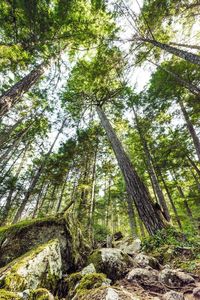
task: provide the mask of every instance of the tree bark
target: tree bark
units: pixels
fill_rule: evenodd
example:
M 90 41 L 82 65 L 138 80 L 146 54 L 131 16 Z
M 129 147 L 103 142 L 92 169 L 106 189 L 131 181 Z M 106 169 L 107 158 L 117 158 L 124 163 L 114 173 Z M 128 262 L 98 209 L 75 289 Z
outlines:
M 117 160 L 127 186 L 127 191 L 134 200 L 136 208 L 137 208 L 139 215 L 143 222 L 149 234 L 155 234 L 157 230 L 164 228 L 167 225 L 156 210 L 153 203 L 151 198 L 149 192 L 143 183 L 134 169 L 129 157 L 124 150 L 121 143 L 118 138 L 108 120 L 105 114 L 99 106 L 97 106 L 96 109 L 100 119 L 101 123 L 105 130 L 109 140 L 111 144 Z
M 200 50 L 200 46 L 196 45 L 183 44 L 181 43 L 170 42 L 170 45 L 181 47 L 193 49 Z
M 194 127 L 190 119 L 187 111 L 183 103 L 183 101 L 179 99 L 178 102 L 180 106 L 182 112 L 185 119 L 188 130 L 192 138 L 196 152 L 199 161 L 200 163 L 200 141 L 197 135 Z
M 6 200 L 6 204 L 1 213 L 1 218 L 2 222 L 1 223 L 0 222 L 1 226 L 5 225 L 7 218 L 9 214 L 10 210 L 12 206 L 13 196 L 14 193 L 16 188 L 16 184 L 10 190 L 8 196 Z M 17 184 L 17 182 L 19 177 L 24 164 L 24 163 L 28 149 L 29 149 L 30 143 L 27 143 L 27 144 L 23 150 L 23 153 L 21 161 L 15 175 L 16 181 Z
M 131 199 L 129 194 L 128 193 L 127 198 L 128 212 L 130 228 L 132 237 L 136 238 L 138 235 L 137 229 L 136 218 L 133 205 L 133 200 Z
M 152 183 L 160 204 L 162 208 L 165 215 L 167 221 L 170 221 L 170 216 L 168 207 L 161 188 L 156 175 L 153 164 L 152 163 L 152 158 L 148 148 L 147 142 L 141 128 L 137 114 L 133 106 L 133 112 L 135 117 L 136 125 L 140 138 L 142 144 L 146 159 L 146 164 L 150 178 L 151 178 Z
M 165 51 L 183 59 L 190 62 L 194 64 L 200 65 L 200 56 L 187 51 L 176 48 L 164 43 L 162 43 L 158 41 L 146 38 L 139 38 L 138 40 L 142 41 L 146 43 L 149 43 L 161 49 L 165 50 Z
M 94 155 L 93 165 L 92 170 L 92 181 L 91 198 L 90 206 L 89 217 L 88 227 L 89 233 L 89 237 L 93 245 L 94 240 L 93 237 L 93 231 L 94 219 L 95 201 L 95 197 L 96 179 L 96 165 L 97 161 L 98 145 L 98 141 L 97 141 L 95 150 Z
M 193 95 L 194 93 L 194 95 L 199 97 L 200 95 L 200 89 L 196 86 L 180 77 L 180 76 L 173 72 L 154 62 L 151 61 L 151 60 L 147 60 L 156 66 L 164 71 L 176 80 L 178 84 L 179 83 L 182 86 L 189 90 Z
M 41 76 L 44 72 L 46 64 L 42 63 L 34 69 L 27 75 L 22 79 L 15 84 L 9 89 L 1 96 L 0 97 L 0 117 L 4 116 L 21 98 L 23 95 L 25 93 L 39 80 Z
M 187 157 L 189 162 L 194 169 L 200 178 L 200 170 L 196 164 L 190 157 L 189 155 L 185 156 Z
M 65 180 L 63 184 L 60 196 L 58 202 L 56 210 L 57 214 L 59 212 L 61 205 L 64 193 L 68 179 L 69 172 L 68 171 L 65 177 Z
M 181 221 L 179 216 L 175 205 L 173 200 L 169 189 L 163 176 L 161 172 L 160 171 L 159 169 L 159 174 L 162 181 L 168 197 L 171 205 L 174 212 L 177 223 L 180 229 L 182 230 L 182 226 Z

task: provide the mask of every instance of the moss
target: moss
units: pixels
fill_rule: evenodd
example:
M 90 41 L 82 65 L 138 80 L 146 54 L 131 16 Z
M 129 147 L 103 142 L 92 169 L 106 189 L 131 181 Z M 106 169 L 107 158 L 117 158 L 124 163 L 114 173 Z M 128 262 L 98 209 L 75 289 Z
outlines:
M 177 261 L 176 266 L 179 268 L 183 269 L 185 271 L 194 273 L 199 276 L 200 276 L 200 259 L 196 259 L 194 260 L 182 262 L 178 262 Z
M 65 221 L 64 219 L 60 217 L 60 218 L 52 216 L 51 217 L 41 218 L 36 219 L 32 220 L 26 220 L 19 222 L 19 223 L 8 226 L 0 227 L 0 241 L 2 241 L 2 239 L 6 238 L 7 235 L 14 234 L 19 234 L 20 232 L 20 231 L 28 229 L 33 226 L 37 224 L 38 225 L 46 223 L 47 224 L 55 223 L 57 224 L 64 223 Z
M 20 297 L 15 293 L 2 289 L 0 289 L 0 300 L 19 300 L 23 298 Z
M 75 287 L 77 284 L 82 278 L 83 277 L 80 272 L 76 272 L 78 273 L 74 273 L 68 276 L 65 280 L 67 287 L 68 291 L 71 291 L 75 289 Z
M 87 274 L 83 276 L 76 290 L 77 294 L 78 295 L 85 294 L 85 292 L 89 290 L 98 288 L 102 286 L 103 282 L 105 282 L 106 278 L 105 274 L 99 273 L 95 273 L 91 274 Z
M 26 288 L 26 278 L 23 277 L 18 274 L 17 273 L 20 267 L 25 265 L 38 254 L 48 246 L 55 243 L 56 240 L 52 240 L 47 243 L 38 247 L 36 247 L 25 254 L 4 267 L 0 269 L 1 274 L 2 273 L 8 271 L 7 275 L 5 277 L 1 283 L 2 286 L 3 284 L 3 287 L 8 289 L 12 291 L 18 290 L 22 290 Z M 49 278 L 50 280 L 50 269 L 48 273 Z M 53 279 L 51 277 L 51 284 Z
M 31 300 L 49 300 L 49 295 L 50 295 L 48 290 L 43 288 L 39 288 L 39 289 L 32 291 L 31 296 Z
M 171 245 L 176 247 L 190 247 L 199 248 L 200 244 L 200 240 L 196 237 L 184 233 L 179 231 L 172 227 L 168 227 L 170 228 L 163 229 L 159 231 L 153 236 L 148 237 L 143 239 L 142 242 L 142 249 L 146 252 L 148 253 L 154 251 L 163 246 L 167 246 Z
M 102 259 L 101 252 L 99 250 L 95 250 L 90 256 L 87 262 L 88 264 L 93 263 L 98 273 L 101 269 L 102 265 Z

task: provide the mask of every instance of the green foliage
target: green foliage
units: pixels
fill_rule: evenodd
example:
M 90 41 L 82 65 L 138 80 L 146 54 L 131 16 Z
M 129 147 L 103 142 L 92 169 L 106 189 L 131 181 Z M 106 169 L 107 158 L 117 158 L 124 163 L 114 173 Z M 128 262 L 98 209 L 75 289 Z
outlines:
M 102 286 L 103 282 L 105 282 L 106 278 L 105 274 L 97 273 L 92 273 L 94 274 L 90 274 L 84 275 L 82 279 L 81 279 L 79 284 L 76 290 L 78 295 L 80 295 L 88 292 L 88 290 L 98 288 Z
M 108 228 L 106 227 L 108 226 L 97 224 L 95 224 L 94 229 L 94 233 L 95 241 L 100 242 L 106 241 L 107 235 L 110 233 Z
M 200 240 L 196 236 L 183 233 L 183 232 L 178 231 L 172 227 L 167 228 L 169 229 L 164 229 L 160 231 L 159 231 L 153 236 L 148 237 L 143 239 L 142 242 L 142 249 L 147 252 L 151 252 L 158 249 L 163 246 L 168 246 L 173 245 L 171 246 L 186 247 L 199 247 L 200 243 Z

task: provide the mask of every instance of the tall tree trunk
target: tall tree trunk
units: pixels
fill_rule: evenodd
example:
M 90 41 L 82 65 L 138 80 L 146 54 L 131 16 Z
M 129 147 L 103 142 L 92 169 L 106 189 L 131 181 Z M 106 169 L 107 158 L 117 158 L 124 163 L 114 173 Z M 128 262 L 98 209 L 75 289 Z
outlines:
M 89 235 L 90 239 L 93 245 L 94 240 L 93 237 L 93 231 L 94 219 L 95 201 L 95 197 L 96 179 L 96 167 L 97 159 L 98 147 L 98 143 L 97 141 L 94 156 L 92 171 L 92 181 L 91 198 L 90 204 L 89 219 L 88 225 Z
M 153 185 L 153 187 L 156 193 L 160 204 L 163 210 L 165 217 L 167 221 L 170 221 L 170 216 L 166 201 L 164 197 L 163 193 L 157 178 L 152 162 L 152 158 L 148 148 L 147 142 L 141 128 L 137 114 L 133 106 L 133 110 L 135 118 L 137 128 L 143 148 L 145 155 L 146 160 L 146 164 L 148 171 L 150 177 Z
M 34 69 L 31 72 L 5 92 L 1 97 L 0 95 L 0 117 L 4 116 L 21 98 L 23 95 L 25 93 L 39 80 L 41 76 L 44 72 L 46 64 L 42 63 Z
M 169 53 L 173 54 L 178 57 L 185 59 L 185 60 L 190 62 L 194 64 L 200 65 L 200 56 L 187 51 L 176 48 L 164 43 L 162 43 L 158 41 L 146 38 L 139 38 L 137 39 L 146 43 L 149 43 L 159 48 L 164 50 Z
M 200 170 L 196 164 L 190 157 L 191 156 L 187 155 L 185 156 L 187 157 L 189 162 L 194 169 L 200 178 Z
M 200 50 L 200 46 L 198 45 L 183 44 L 181 43 L 170 42 L 170 45 L 181 47 L 193 49 Z
M 183 203 L 187 213 L 191 221 L 192 224 L 193 222 L 193 217 L 192 212 L 189 206 L 184 193 L 180 185 L 177 185 L 177 188 L 181 197 L 183 198 Z
M 130 159 L 124 150 L 121 143 L 118 138 L 108 120 L 105 114 L 99 106 L 97 106 L 96 109 L 102 124 L 105 130 L 114 152 L 120 168 L 124 177 L 126 183 L 127 191 L 134 200 L 136 208 L 137 208 L 139 215 L 143 222 L 149 234 L 155 234 L 157 230 L 163 229 L 166 225 L 164 221 L 156 210 L 153 203 L 151 198 L 149 192 L 141 180 L 133 167 L 132 163 L 131 163 Z
M 165 189 L 169 200 L 171 205 L 174 212 L 175 217 L 178 225 L 181 230 L 182 230 L 182 226 L 181 221 L 179 216 L 175 205 L 171 195 L 170 191 L 164 178 L 160 170 L 159 169 L 159 174 L 161 179 L 163 183 L 163 185 Z
M 194 127 L 190 119 L 186 109 L 184 105 L 182 100 L 179 99 L 178 102 L 181 108 L 181 110 L 185 119 L 188 130 L 192 138 L 196 152 L 199 161 L 200 163 L 200 141 L 197 135 Z
M 172 172 L 170 172 L 172 175 L 174 181 L 176 185 L 176 187 L 180 195 L 183 200 L 183 204 L 186 210 L 188 216 L 190 219 L 192 225 L 193 223 L 193 217 L 192 212 L 189 206 L 183 190 L 181 186 L 179 184 L 177 179 L 177 175 L 175 171 L 176 170 L 172 170 Z
M 132 237 L 134 237 L 134 238 L 138 236 L 136 220 L 136 218 L 133 205 L 133 199 L 131 199 L 129 194 L 128 193 L 126 201 L 127 200 L 128 209 L 128 213 L 130 228 Z
M 15 223 L 19 220 L 24 209 L 28 201 L 30 196 L 38 181 L 46 164 L 46 162 L 52 151 L 54 147 L 56 142 L 57 142 L 58 138 L 61 133 L 66 121 L 66 119 L 65 119 L 62 124 L 51 146 L 48 152 L 45 156 L 42 162 L 30 184 L 28 189 L 22 202 L 14 218 L 13 223 Z
M 33 211 L 32 218 L 35 218 L 38 211 L 40 200 L 42 196 L 44 187 L 45 181 L 46 178 L 44 178 L 41 184 L 40 190 L 37 196 L 36 203 L 35 207 Z
M 6 220 L 9 214 L 10 210 L 12 206 L 12 204 L 13 198 L 12 198 L 16 188 L 16 183 L 10 190 L 8 196 L 6 200 L 6 204 L 1 213 L 1 217 L 2 223 L 0 223 L 1 225 L 5 225 Z M 23 148 L 23 153 L 20 164 L 19 165 L 15 175 L 16 181 L 17 184 L 18 180 L 18 179 L 23 168 L 24 163 L 28 149 L 29 149 L 30 143 L 27 143 L 24 149 Z
M 68 174 L 66 174 L 64 183 L 62 187 L 61 193 L 59 198 L 56 210 L 56 212 L 59 212 L 61 205 L 64 193 L 68 179 L 69 172 L 66 173 Z

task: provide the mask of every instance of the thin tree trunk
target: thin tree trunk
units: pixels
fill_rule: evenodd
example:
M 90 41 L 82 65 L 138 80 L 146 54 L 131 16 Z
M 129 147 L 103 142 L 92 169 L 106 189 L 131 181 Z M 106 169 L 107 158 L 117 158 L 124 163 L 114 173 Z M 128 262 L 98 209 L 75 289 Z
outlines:
M 167 221 L 170 221 L 170 216 L 168 208 L 161 188 L 156 175 L 152 162 L 152 158 L 148 148 L 147 142 L 143 133 L 141 129 L 138 117 L 134 108 L 133 106 L 133 110 L 135 118 L 137 128 L 143 148 L 146 158 L 146 163 L 149 175 L 151 179 L 153 186 L 158 197 L 159 202 L 163 210 L 165 217 Z
M 180 219 L 175 205 L 170 192 L 165 180 L 161 172 L 160 171 L 159 169 L 159 174 L 161 179 L 163 183 L 163 185 L 165 189 L 168 196 L 168 198 L 169 200 L 175 215 L 176 220 L 178 225 L 181 230 L 182 230 L 182 226 L 181 221 Z
M 93 163 L 92 172 L 92 183 L 91 196 L 90 209 L 89 214 L 89 218 L 88 227 L 90 240 L 92 241 L 92 245 L 93 243 L 93 231 L 94 219 L 95 201 L 95 196 L 96 178 L 96 165 L 97 161 L 98 145 L 98 141 L 96 144 L 96 148 L 95 150 Z
M 192 212 L 188 204 L 184 193 L 183 190 L 179 184 L 177 180 L 177 176 L 175 170 L 172 170 L 172 174 L 171 172 L 174 182 L 175 180 L 176 187 L 180 195 L 183 200 L 183 203 L 187 213 L 187 214 L 190 219 L 192 225 L 193 223 L 193 217 Z
M 189 82 L 185 80 L 175 73 L 156 63 L 151 61 L 152 60 L 148 60 L 148 61 L 156 66 L 160 69 L 164 71 L 176 80 L 176 82 L 180 84 L 182 86 L 189 90 L 193 95 L 194 93 L 194 95 L 199 97 L 200 95 L 200 89 L 196 86 Z
M 2 222 L 1 225 L 4 225 L 9 214 L 9 210 L 10 211 L 13 199 L 12 198 L 14 192 L 16 188 L 16 184 L 15 185 L 15 186 L 10 189 L 9 194 L 6 200 L 6 204 L 4 208 L 3 207 L 3 212 L 1 212 L 2 217 L 1 218 Z M 28 142 L 23 151 L 24 151 L 21 161 L 15 175 L 16 181 L 16 183 L 17 183 L 19 176 L 23 167 L 23 166 L 27 152 L 29 148 L 30 142 L 29 144 Z
M 192 224 L 193 222 L 193 217 L 192 212 L 189 206 L 184 193 L 181 187 L 182 186 L 177 185 L 177 189 L 178 189 L 180 195 L 183 199 L 184 206 L 189 217 L 191 221 Z
M 192 176 L 194 179 L 198 189 L 200 192 L 200 183 L 195 173 L 190 169 L 188 170 L 191 172 Z
M 65 119 L 62 124 L 62 125 L 59 130 L 48 152 L 45 156 L 41 164 L 36 173 L 36 174 L 32 180 L 29 187 L 21 204 L 14 218 L 13 223 L 15 223 L 19 220 L 24 209 L 27 203 L 32 192 L 36 185 L 45 166 L 46 162 L 52 151 L 58 138 L 61 133 L 66 121 L 66 119 Z
M 194 127 L 190 119 L 186 109 L 184 105 L 182 100 L 179 99 L 178 102 L 181 108 L 181 110 L 185 119 L 188 130 L 192 138 L 196 152 L 199 161 L 200 163 L 200 141 L 197 135 Z
M 200 170 L 196 164 L 189 156 L 190 155 L 185 156 L 188 158 L 189 162 L 194 169 L 200 178 Z
M 170 42 L 170 45 L 181 47 L 193 49 L 200 50 L 200 46 L 198 45 L 183 44 L 181 43 Z
M 159 48 L 164 50 L 169 53 L 173 54 L 176 56 L 186 60 L 194 64 L 200 65 L 200 56 L 187 51 L 176 48 L 164 43 L 162 43 L 158 41 L 146 38 L 139 38 L 137 39 L 146 43 L 149 43 Z
M 45 180 L 47 178 L 44 178 L 41 185 L 40 192 L 38 193 L 35 207 L 33 211 L 32 217 L 35 218 L 36 215 L 38 210 L 39 204 L 43 191 Z
M 28 92 L 31 87 L 39 80 L 41 76 L 44 72 L 46 64 L 42 63 L 34 69 L 31 72 L 5 92 L 1 97 L 0 95 L 0 117 L 4 116 L 16 103 L 20 100 L 24 93 Z
M 68 171 L 66 177 L 65 175 L 65 180 L 63 185 L 62 188 L 58 203 L 57 205 L 56 212 L 59 212 L 61 205 L 63 197 L 67 182 L 69 173 Z
M 134 169 L 129 157 L 124 150 L 121 143 L 118 138 L 108 120 L 105 114 L 99 106 L 97 106 L 96 109 L 102 124 L 105 130 L 114 152 L 123 175 L 126 183 L 127 191 L 134 200 L 137 209 L 140 217 L 145 225 L 146 228 L 149 234 L 155 234 L 157 230 L 163 229 L 166 225 L 165 222 L 155 208 L 151 198 L 149 192 L 143 183 Z
M 138 236 L 136 221 L 136 218 L 133 205 L 133 199 L 131 199 L 129 194 L 127 194 L 126 201 L 127 199 L 128 211 L 129 221 L 132 238 L 133 236 L 134 238 Z
M 39 206 L 38 211 L 39 213 L 41 211 L 45 202 L 46 197 L 50 186 L 50 183 L 48 183 L 45 190 L 44 197 L 43 195 L 42 200 Z

